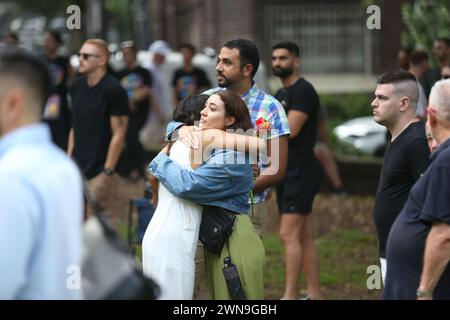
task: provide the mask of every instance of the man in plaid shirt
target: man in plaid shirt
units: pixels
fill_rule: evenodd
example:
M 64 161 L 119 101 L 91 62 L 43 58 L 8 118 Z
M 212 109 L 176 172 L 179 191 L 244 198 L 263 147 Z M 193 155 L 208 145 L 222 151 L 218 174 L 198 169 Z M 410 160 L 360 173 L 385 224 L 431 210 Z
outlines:
M 267 207 L 265 201 L 268 189 L 274 186 L 283 180 L 286 171 L 288 146 L 289 124 L 283 107 L 274 97 L 257 88 L 253 80 L 259 66 L 260 57 L 257 46 L 251 41 L 244 39 L 230 40 L 221 48 L 216 65 L 218 86 L 203 93 L 209 95 L 222 90 L 229 90 L 241 96 L 249 109 L 253 126 L 257 129 L 257 120 L 267 122 L 270 126 L 269 132 L 266 136 L 268 155 L 271 160 L 269 166 L 264 166 L 261 175 L 257 177 L 253 190 L 253 198 L 249 200 L 254 204 L 248 213 L 257 232 L 261 235 L 264 230 L 267 213 Z M 179 131 L 179 137 L 186 145 L 195 146 L 195 139 L 192 127 L 183 126 Z

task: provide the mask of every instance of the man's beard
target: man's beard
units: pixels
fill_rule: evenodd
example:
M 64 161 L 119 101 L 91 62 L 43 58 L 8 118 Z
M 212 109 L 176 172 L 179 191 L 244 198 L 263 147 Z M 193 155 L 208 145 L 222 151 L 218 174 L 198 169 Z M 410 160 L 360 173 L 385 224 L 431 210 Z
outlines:
M 219 82 L 218 80 L 218 86 L 223 88 L 227 88 L 228 87 L 234 82 L 224 76 L 222 73 L 221 75 L 219 76 L 223 78 L 222 82 Z
M 283 78 L 281 79 L 288 77 L 292 75 L 294 70 L 291 68 L 272 68 L 273 74 L 278 77 Z

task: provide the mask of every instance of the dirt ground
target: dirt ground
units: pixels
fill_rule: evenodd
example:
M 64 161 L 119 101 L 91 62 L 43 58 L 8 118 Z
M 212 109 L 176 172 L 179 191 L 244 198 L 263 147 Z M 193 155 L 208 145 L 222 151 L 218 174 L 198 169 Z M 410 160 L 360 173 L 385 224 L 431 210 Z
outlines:
M 357 196 L 347 197 L 342 197 L 332 194 L 319 194 L 315 199 L 313 206 L 312 219 L 315 237 L 319 237 L 324 234 L 336 231 L 340 229 L 355 229 L 365 233 L 373 233 L 375 230 L 372 219 L 373 197 L 361 197 Z M 276 204 L 276 195 L 273 191 L 272 196 L 268 201 L 269 209 L 268 224 L 267 233 L 278 233 L 280 216 Z

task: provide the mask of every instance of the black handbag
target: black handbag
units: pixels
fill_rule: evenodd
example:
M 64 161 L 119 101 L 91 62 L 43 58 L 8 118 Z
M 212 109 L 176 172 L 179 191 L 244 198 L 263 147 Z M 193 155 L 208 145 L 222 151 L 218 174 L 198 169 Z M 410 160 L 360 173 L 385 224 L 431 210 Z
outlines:
M 220 254 L 225 244 L 232 233 L 237 217 L 235 212 L 216 206 L 204 206 L 203 211 L 199 234 L 199 239 L 208 251 L 214 254 Z

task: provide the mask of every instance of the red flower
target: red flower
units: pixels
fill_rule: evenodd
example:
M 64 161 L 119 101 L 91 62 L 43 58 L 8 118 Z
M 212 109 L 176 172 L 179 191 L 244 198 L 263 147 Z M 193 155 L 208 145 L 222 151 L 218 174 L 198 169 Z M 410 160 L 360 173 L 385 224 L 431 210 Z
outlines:
M 271 129 L 271 123 L 264 118 L 265 117 L 261 117 L 256 120 L 256 131 L 258 131 L 262 129 Z

